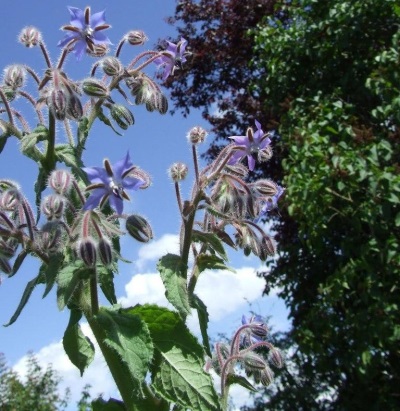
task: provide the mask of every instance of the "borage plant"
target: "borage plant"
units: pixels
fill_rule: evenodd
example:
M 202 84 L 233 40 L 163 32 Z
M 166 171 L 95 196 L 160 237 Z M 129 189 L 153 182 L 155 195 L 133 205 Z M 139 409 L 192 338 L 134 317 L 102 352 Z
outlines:
M 259 317 L 244 319 L 229 345 L 218 343 L 212 353 L 207 330 L 208 318 L 206 306 L 196 294 L 196 283 L 205 269 L 227 269 L 226 246 L 242 249 L 246 255 L 253 253 L 263 261 L 275 254 L 275 243 L 258 223 L 276 204 L 284 189 L 266 179 L 248 183 L 245 178 L 257 161 L 266 161 L 272 156 L 271 141 L 258 122 L 243 136 L 235 136 L 214 161 L 203 169 L 199 168 L 197 146 L 205 140 L 206 131 L 196 126 L 187 135 L 192 148 L 195 182 L 189 198 L 183 201 L 179 184 L 189 171 L 187 165 L 175 162 L 168 171 L 174 183 L 181 221 L 179 254 L 167 254 L 159 260 L 158 267 L 172 310 L 154 305 L 138 305 L 124 309 L 117 304 L 113 282 L 120 259 L 120 238 L 125 232 L 141 243 L 152 240 L 152 228 L 145 218 L 136 214 L 126 215 L 123 209 L 131 191 L 144 189 L 150 186 L 149 174 L 133 164 L 129 152 L 113 165 L 106 159 L 101 167 L 84 167 L 82 157 L 93 123 L 98 119 L 117 132 L 133 125 L 135 118 L 126 105 L 116 103 L 112 95 L 118 92 L 129 105 L 144 104 L 149 111 L 167 112 L 168 103 L 157 82 L 143 71 L 151 64 L 158 65 L 163 81 L 183 65 L 188 55 L 186 40 L 182 38 L 177 44 L 169 42 L 165 51 L 143 51 L 124 66 L 119 57 L 124 45 L 143 45 L 147 37 L 140 31 L 130 31 L 117 44 L 115 55 L 109 55 L 110 39 L 103 33 L 108 27 L 104 12 L 95 13 L 70 6 L 71 22 L 62 28 L 68 33 L 59 43 L 61 54 L 56 64 L 52 63 L 40 31 L 33 27 L 24 28 L 18 38 L 23 45 L 41 49 L 46 66 L 43 77 L 25 64 L 14 64 L 5 68 L 1 87 L 0 151 L 11 136 L 18 140 L 23 154 L 38 165 L 38 175 L 35 184 L 35 206 L 31 205 L 16 182 L 4 179 L 0 181 L 0 268 L 9 278 L 15 275 L 28 256 L 40 259 L 39 274 L 27 284 L 19 305 L 7 325 L 15 322 L 38 284 L 44 284 L 44 297 L 55 287 L 59 309 L 69 309 L 70 317 L 63 339 L 64 348 L 72 363 L 83 373 L 93 359 L 95 345 L 81 332 L 80 321 L 86 319 L 119 390 L 122 400 L 97 398 L 93 403 L 94 410 L 166 410 L 170 409 L 213 410 L 226 409 L 230 384 L 237 383 L 252 389 L 251 383 L 239 370 L 239 366 L 257 383 L 270 384 L 273 373 L 260 347 L 270 349 L 269 362 L 278 367 L 284 365 L 279 350 L 266 341 L 267 329 Z M 79 82 L 70 80 L 64 69 L 66 58 L 72 52 L 79 61 L 88 53 L 96 59 L 90 74 Z M 33 130 L 25 118 L 13 105 L 17 97 L 28 101 L 36 115 L 39 124 Z M 192 335 L 184 323 L 193 310 L 197 311 L 201 330 L 201 343 Z M 216 389 L 208 371 L 212 366 L 220 379 L 220 388 Z M 99 306 L 98 290 L 103 293 L 110 306 Z M 65 132 L 67 143 L 61 143 L 56 134 Z

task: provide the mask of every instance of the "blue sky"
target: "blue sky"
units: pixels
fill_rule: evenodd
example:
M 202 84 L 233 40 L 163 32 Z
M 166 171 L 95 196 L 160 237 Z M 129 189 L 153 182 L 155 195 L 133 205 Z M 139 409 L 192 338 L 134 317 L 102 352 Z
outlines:
M 167 252 L 176 249 L 179 218 L 173 187 L 167 176 L 167 169 L 175 161 L 185 161 L 192 171 L 189 145 L 186 140 L 186 134 L 191 127 L 200 125 L 207 129 L 208 125 L 195 110 L 187 119 L 179 115 L 149 113 L 141 107 L 134 107 L 135 125 L 119 136 L 102 124 L 97 124 L 92 130 L 84 160 L 86 166 L 100 166 L 106 156 L 112 163 L 120 159 L 129 149 L 133 163 L 148 171 L 152 177 L 152 185 L 149 189 L 133 193 L 131 203 L 125 205 L 125 211 L 137 212 L 147 217 L 153 226 L 156 239 L 147 245 L 141 245 L 127 238 L 122 241 L 123 255 L 134 263 L 121 265 L 116 281 L 117 295 L 123 305 L 151 302 L 167 305 L 163 289 L 155 268 L 156 260 Z M 104 365 L 100 358 L 81 380 L 78 373 L 62 354 L 61 339 L 68 320 L 68 313 L 58 311 L 54 292 L 42 300 L 43 288 L 38 287 L 17 322 L 9 327 L 0 327 L 0 352 L 4 353 L 9 363 L 22 373 L 24 357 L 29 350 L 35 352 L 43 364 L 50 362 L 60 371 L 67 385 L 74 386 L 73 392 L 89 381 L 95 386 L 93 393 L 113 394 L 113 386 L 107 378 Z M 242 314 L 252 309 L 262 315 L 272 316 L 272 324 L 282 329 L 287 327 L 286 313 L 283 303 L 275 296 L 261 298 L 263 281 L 255 276 L 256 270 L 262 266 L 254 257 L 245 258 L 237 254 L 232 254 L 232 264 L 237 272 L 209 272 L 199 281 L 198 292 L 208 305 L 212 322 L 210 329 L 211 333 L 225 332 L 229 335 L 239 323 Z M 17 35 L 25 25 L 37 26 L 41 31 L 53 60 L 57 59 L 59 52 L 56 45 L 63 35 L 59 28 L 70 21 L 67 6 L 83 8 L 90 4 L 78 0 L 74 1 L 32 2 L 17 0 L 2 2 L 2 16 L 8 22 L 0 28 L 2 43 L 0 57 L 1 68 L 13 63 L 22 63 L 32 66 L 40 75 L 45 67 L 38 48 L 28 49 L 17 43 Z M 121 58 L 125 64 L 139 52 L 153 47 L 157 39 L 175 35 L 174 29 L 164 21 L 167 16 L 173 15 L 175 4 L 173 0 L 119 0 L 114 2 L 108 1 L 97 1 L 90 5 L 93 12 L 106 10 L 106 19 L 113 27 L 106 32 L 115 46 L 121 37 L 131 29 L 142 29 L 150 40 L 141 48 L 128 47 L 123 50 Z M 33 200 L 33 186 L 37 170 L 35 163 L 21 155 L 15 140 L 10 139 L 0 158 L 0 177 L 18 181 L 28 199 Z M 27 282 L 37 274 L 38 265 L 32 258 L 12 279 L 4 278 L 0 289 L 0 324 L 7 323 L 18 303 Z M 78 80 L 88 76 L 93 60 L 87 56 L 80 63 L 71 55 L 65 66 L 65 70 L 71 79 Z M 35 121 L 29 106 L 24 104 L 19 107 L 33 125 Z M 184 195 L 189 192 L 193 173 L 183 188 Z M 188 323 L 196 333 L 195 318 Z M 64 138 L 60 127 L 59 139 Z

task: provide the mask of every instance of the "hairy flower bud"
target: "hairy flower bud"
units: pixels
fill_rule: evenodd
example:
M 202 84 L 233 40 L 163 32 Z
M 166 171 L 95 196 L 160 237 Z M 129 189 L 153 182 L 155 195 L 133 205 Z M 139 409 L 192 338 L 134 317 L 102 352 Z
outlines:
M 129 43 L 129 44 L 134 46 L 139 45 L 143 45 L 148 39 L 144 32 L 140 30 L 132 30 L 126 34 L 125 38 Z
M 273 152 L 271 146 L 267 145 L 264 149 L 259 150 L 257 154 L 257 158 L 259 162 L 265 162 L 271 159 L 273 154 Z
M 91 97 L 105 98 L 109 96 L 109 90 L 106 84 L 99 80 L 93 78 L 89 78 L 82 81 L 82 89 L 84 93 Z
M 277 194 L 278 192 L 278 185 L 272 181 L 267 179 L 262 179 L 250 184 L 251 188 L 259 194 L 263 196 L 266 196 L 271 197 Z
M 178 182 L 184 180 L 186 177 L 188 173 L 188 167 L 186 164 L 179 162 L 172 164 L 168 171 L 170 177 L 174 182 Z
M 263 370 L 267 365 L 265 360 L 259 355 L 252 351 L 246 351 L 242 356 L 242 361 L 247 371 L 248 370 Z
M 120 104 L 112 104 L 110 111 L 112 117 L 123 130 L 125 130 L 130 126 L 134 124 L 134 117 L 130 110 L 124 106 Z
M 278 368 L 282 368 L 284 365 L 284 359 L 281 352 L 278 348 L 274 347 L 272 347 L 269 352 L 268 355 L 268 361 L 273 365 Z
M 97 253 L 96 248 L 97 250 L 96 242 L 93 238 L 89 237 L 86 237 L 78 242 L 77 248 L 77 252 L 80 258 L 82 259 L 86 266 L 90 267 L 94 267 L 96 263 L 97 259 Z
M 207 134 L 206 130 L 201 127 L 197 126 L 195 127 L 194 127 L 189 131 L 187 135 L 188 141 L 192 144 L 199 144 L 203 142 L 204 142 L 205 138 L 206 138 Z
M 6 211 L 14 211 L 19 204 L 20 204 L 22 199 L 22 195 L 18 189 L 16 188 L 10 188 L 2 193 L 0 196 L 0 209 L 2 209 Z
M 73 183 L 74 178 L 72 174 L 66 170 L 53 170 L 50 175 L 48 179 L 48 186 L 54 190 L 58 194 L 63 195 L 67 194 L 71 190 Z
M 83 115 L 83 110 L 82 105 L 80 99 L 75 93 L 71 93 L 69 97 L 67 102 L 66 113 L 66 117 L 72 120 L 80 120 Z
M 50 110 L 53 114 L 56 119 L 61 121 L 65 119 L 66 115 L 67 105 L 67 98 L 64 91 L 60 89 L 52 89 L 47 99 L 47 103 Z
M 43 251 L 44 251 L 50 255 L 55 254 L 61 250 L 62 244 L 62 232 L 60 228 L 60 223 L 51 221 L 46 223 L 40 230 L 40 245 Z
M 50 220 L 57 220 L 61 219 L 63 215 L 64 209 L 65 198 L 62 196 L 57 194 L 53 194 L 44 198 L 41 209 L 44 215 Z
M 28 27 L 23 28 L 18 37 L 19 42 L 27 47 L 33 47 L 39 45 L 42 40 L 42 36 L 39 30 L 36 28 L 32 26 L 28 26 Z
M 109 239 L 103 237 L 99 239 L 99 241 L 97 247 L 98 254 L 102 263 L 106 266 L 110 265 L 112 263 L 113 259 L 113 255 L 111 243 Z
M 124 68 L 123 67 L 118 58 L 110 56 L 106 56 L 108 57 L 104 57 L 100 62 L 100 65 L 106 75 L 110 76 L 114 76 L 118 75 L 122 73 Z
M 4 71 L 3 80 L 5 85 L 10 87 L 10 88 L 14 90 L 19 88 L 23 86 L 25 82 L 26 76 L 26 71 L 25 69 L 22 65 L 16 64 L 8 66 L 4 69 Z
M 152 229 L 150 225 L 146 219 L 139 215 L 135 214 L 129 216 L 126 221 L 126 229 L 129 234 L 138 241 L 143 243 L 149 242 L 153 238 L 153 234 Z
M 274 378 L 274 373 L 270 367 L 266 366 L 263 370 L 259 371 L 254 371 L 253 374 L 256 383 L 260 383 L 265 386 L 268 386 L 273 382 Z
M 105 44 L 92 44 L 91 47 L 87 47 L 86 52 L 87 55 L 98 58 L 101 57 L 105 56 L 109 51 L 109 47 Z

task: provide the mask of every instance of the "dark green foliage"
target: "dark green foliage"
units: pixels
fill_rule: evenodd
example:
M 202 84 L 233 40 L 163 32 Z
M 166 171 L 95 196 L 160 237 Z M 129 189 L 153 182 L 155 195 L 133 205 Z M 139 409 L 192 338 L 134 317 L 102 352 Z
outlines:
M 30 354 L 27 360 L 27 377 L 26 381 L 20 379 L 17 373 L 7 366 L 4 356 L 0 353 L 0 409 L 3 411 L 12 411 L 16 410 L 21 411 L 51 411 L 62 410 L 67 407 L 69 395 L 68 389 L 62 397 L 59 393 L 58 388 L 61 379 L 50 365 L 45 371 L 39 364 L 34 355 Z
M 269 127 L 275 125 L 279 135 L 273 142 L 279 164 L 268 163 L 268 168 L 256 170 L 283 183 L 288 188 L 280 207 L 280 219 L 276 226 L 280 257 L 265 276 L 267 291 L 278 286 L 289 308 L 293 326 L 285 342 L 292 352 L 288 368 L 292 373 L 280 375 L 280 384 L 257 402 L 259 410 L 315 410 L 324 409 L 357 410 L 400 409 L 400 353 L 399 349 L 400 329 L 399 299 L 400 259 L 400 71 L 399 43 L 400 8 L 396 0 L 299 0 L 270 2 L 272 10 L 260 1 L 248 13 L 235 7 L 234 0 L 225 3 L 233 7 L 219 17 L 216 9 L 205 12 L 205 1 L 178 3 L 176 15 L 180 34 L 194 37 L 193 85 L 178 78 L 178 84 L 171 83 L 172 93 L 181 107 L 205 107 L 205 115 L 222 138 L 225 131 L 243 126 L 243 119 L 257 118 Z M 241 12 L 240 26 L 252 30 L 239 47 L 231 47 L 228 56 L 223 54 L 225 44 L 234 38 L 226 17 Z M 237 113 L 231 117 L 231 104 L 235 103 L 236 79 L 242 80 L 242 93 L 262 101 L 262 110 L 249 101 L 237 106 Z M 225 95 L 227 113 L 221 121 L 209 117 L 210 98 Z M 260 3 L 263 8 L 264 23 L 249 28 L 249 20 Z M 203 47 L 214 64 L 205 64 L 196 59 Z M 232 61 L 236 61 L 237 76 L 224 76 L 232 67 Z M 246 65 L 242 53 L 252 57 L 251 65 Z M 207 154 L 212 157 L 216 147 L 214 143 Z M 183 94 L 190 89 L 196 93 Z M 221 42 L 213 45 L 213 38 Z

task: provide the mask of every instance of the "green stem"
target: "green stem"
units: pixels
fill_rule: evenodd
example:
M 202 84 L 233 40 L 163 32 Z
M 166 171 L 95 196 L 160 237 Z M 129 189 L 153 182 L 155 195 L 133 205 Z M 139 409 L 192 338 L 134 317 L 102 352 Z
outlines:
M 43 165 L 46 171 L 50 172 L 55 169 L 56 162 L 55 149 L 56 122 L 54 115 L 49 111 L 49 119 L 48 136 L 47 149 L 45 157 L 43 161 Z
M 91 309 L 92 315 L 97 315 L 99 311 L 98 291 L 97 276 L 96 268 L 94 268 L 94 272 L 90 279 L 90 291 L 91 305 Z

